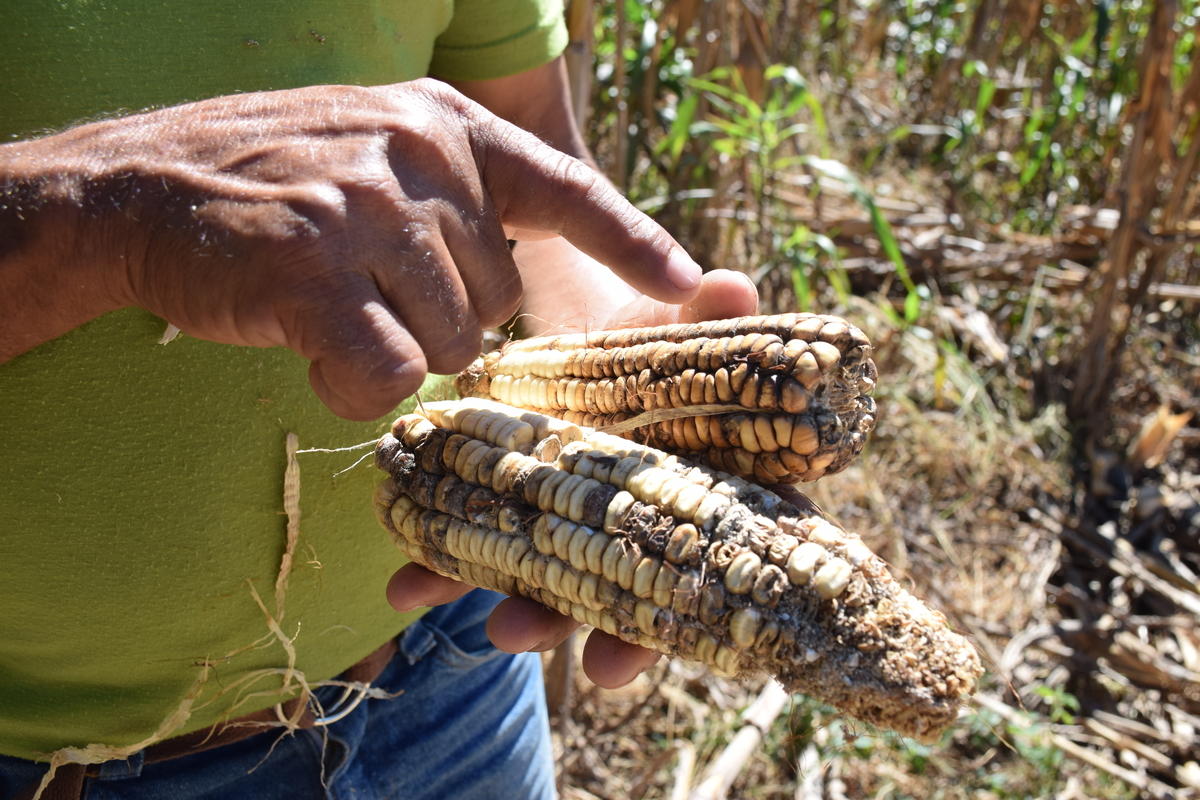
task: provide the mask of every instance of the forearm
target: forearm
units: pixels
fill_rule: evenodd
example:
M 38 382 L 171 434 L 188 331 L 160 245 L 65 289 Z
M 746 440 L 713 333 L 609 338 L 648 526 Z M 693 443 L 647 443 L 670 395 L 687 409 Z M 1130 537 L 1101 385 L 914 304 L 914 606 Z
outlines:
M 570 92 L 564 60 L 560 57 L 554 61 L 520 74 L 484 81 L 449 81 L 451 85 L 498 116 L 534 134 L 558 150 L 595 166 L 573 116 Z
M 104 227 L 105 205 L 90 191 L 85 168 L 63 136 L 0 146 L 0 364 L 91 319 L 122 305 L 104 276 L 111 258 L 99 233 Z

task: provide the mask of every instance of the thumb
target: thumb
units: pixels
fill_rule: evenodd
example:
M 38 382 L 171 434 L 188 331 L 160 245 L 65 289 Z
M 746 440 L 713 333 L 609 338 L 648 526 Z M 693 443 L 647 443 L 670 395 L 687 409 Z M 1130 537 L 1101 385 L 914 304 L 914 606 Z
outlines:
M 677 321 L 687 323 L 751 315 L 757 313 L 758 293 L 755 284 L 746 274 L 734 270 L 718 269 L 705 274 L 699 291 L 695 297 L 680 308 Z
M 696 295 L 692 299 L 681 305 L 674 305 L 657 301 L 645 296 L 639 297 L 615 312 L 610 319 L 603 323 L 604 328 L 614 328 L 651 326 L 681 322 L 686 323 L 750 315 L 756 313 L 758 300 L 757 289 L 746 274 L 731 270 L 722 269 L 708 272 L 704 275 Z

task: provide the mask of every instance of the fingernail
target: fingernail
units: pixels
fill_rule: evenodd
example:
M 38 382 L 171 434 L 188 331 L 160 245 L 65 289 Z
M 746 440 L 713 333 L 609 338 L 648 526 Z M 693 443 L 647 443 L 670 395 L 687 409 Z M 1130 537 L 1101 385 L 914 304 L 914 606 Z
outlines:
M 678 289 L 689 290 L 695 289 L 701 281 L 702 271 L 699 265 L 681 248 L 675 248 L 668 259 L 666 266 L 666 276 Z
M 406 613 L 415 611 L 421 609 L 431 608 L 431 605 L 420 601 L 406 601 L 398 604 L 394 603 L 391 604 L 394 610 L 400 613 Z

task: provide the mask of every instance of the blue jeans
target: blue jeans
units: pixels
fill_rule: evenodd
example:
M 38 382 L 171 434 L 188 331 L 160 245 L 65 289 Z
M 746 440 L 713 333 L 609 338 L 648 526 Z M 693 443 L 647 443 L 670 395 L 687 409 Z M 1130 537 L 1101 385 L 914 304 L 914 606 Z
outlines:
M 343 719 L 328 726 L 303 730 L 289 736 L 271 730 L 223 747 L 161 763 L 144 764 L 141 754 L 103 765 L 100 776 L 85 782 L 86 800 L 270 800 L 420 798 L 431 800 L 548 800 L 555 797 L 554 776 L 539 657 L 535 654 L 509 655 L 493 649 L 484 632 L 484 621 L 501 596 L 478 590 L 451 604 L 434 609 L 401 633 L 397 655 L 373 685 L 400 696 L 390 699 L 367 699 Z M 7 798 L 41 778 L 46 765 L 0 755 L 0 798 Z M 323 686 L 321 700 L 328 709 L 340 696 L 341 689 Z

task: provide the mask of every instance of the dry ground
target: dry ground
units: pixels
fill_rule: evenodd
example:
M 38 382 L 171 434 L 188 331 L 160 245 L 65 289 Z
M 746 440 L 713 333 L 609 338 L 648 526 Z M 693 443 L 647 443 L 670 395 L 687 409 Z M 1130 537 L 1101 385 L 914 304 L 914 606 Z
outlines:
M 903 326 L 886 313 L 879 279 L 856 276 L 862 294 L 825 300 L 871 335 L 880 369 L 878 427 L 862 457 L 844 472 L 804 488 L 825 511 L 864 537 L 908 583 L 974 641 L 989 668 L 979 698 L 940 744 L 925 747 L 844 719 L 800 696 L 789 700 L 727 794 L 739 798 L 979 797 L 1200 797 L 1200 580 L 1200 431 L 1186 414 L 1200 406 L 1200 349 L 1195 302 L 1160 297 L 1131 330 L 1112 392 L 1112 413 L 1090 447 L 1079 447 L 1068 414 L 1073 336 L 1086 324 L 1090 307 L 1079 283 L 1041 269 L 1031 277 L 1020 264 L 1027 242 L 988 241 L 997 265 L 929 300 L 921 324 Z M 549 670 L 564 798 L 682 798 L 689 768 L 693 785 L 741 726 L 741 714 L 763 689 L 762 679 L 722 680 L 684 664 L 666 663 L 620 693 L 596 691 L 574 675 L 565 701 L 560 670 Z M 895 230 L 909 252 L 922 228 Z M 767 298 L 779 309 L 795 301 L 783 290 Z

